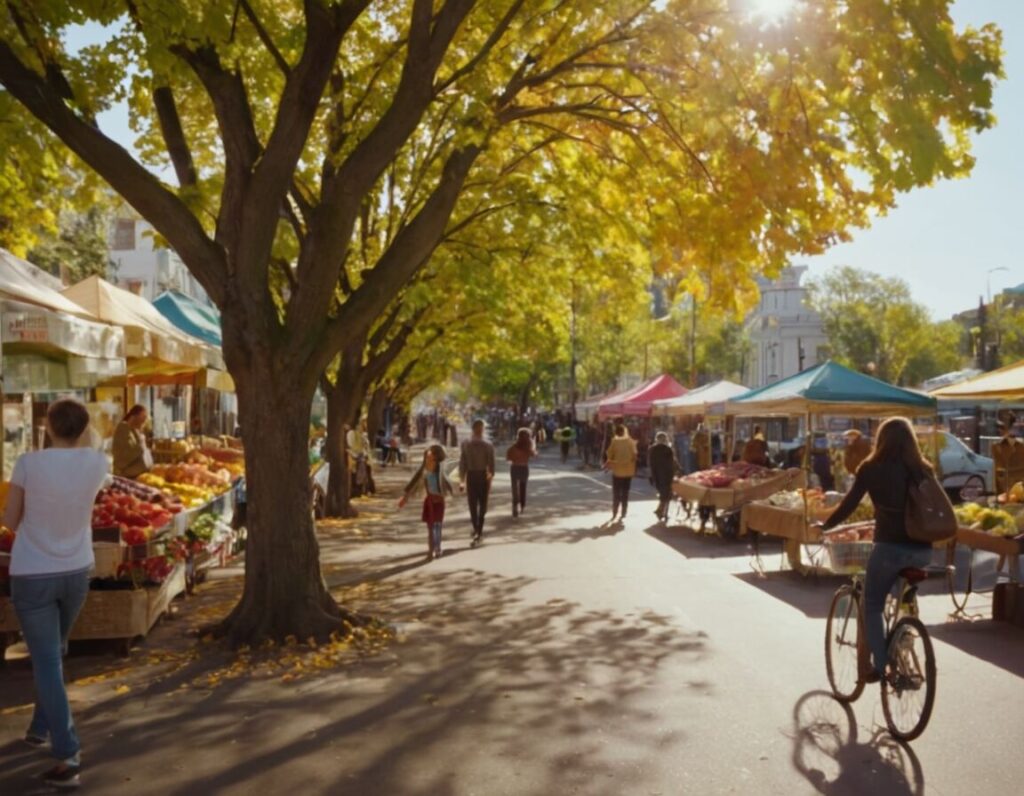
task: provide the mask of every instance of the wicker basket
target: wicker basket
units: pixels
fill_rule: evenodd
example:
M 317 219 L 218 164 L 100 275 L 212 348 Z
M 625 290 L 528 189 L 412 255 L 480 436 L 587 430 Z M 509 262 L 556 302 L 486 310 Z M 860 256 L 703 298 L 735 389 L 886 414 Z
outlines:
M 831 570 L 837 574 L 855 574 L 864 572 L 873 547 L 873 541 L 852 541 L 850 542 L 830 542 L 826 544 L 831 564 Z

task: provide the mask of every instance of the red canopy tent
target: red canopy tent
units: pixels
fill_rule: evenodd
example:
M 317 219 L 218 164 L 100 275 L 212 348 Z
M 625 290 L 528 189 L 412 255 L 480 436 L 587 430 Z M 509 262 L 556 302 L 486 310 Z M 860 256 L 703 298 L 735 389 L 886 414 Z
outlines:
M 599 416 L 606 417 L 621 415 L 626 416 L 646 416 L 651 413 L 654 401 L 682 396 L 688 390 L 667 374 L 663 374 L 650 380 L 627 392 L 612 396 L 600 403 L 599 408 Z

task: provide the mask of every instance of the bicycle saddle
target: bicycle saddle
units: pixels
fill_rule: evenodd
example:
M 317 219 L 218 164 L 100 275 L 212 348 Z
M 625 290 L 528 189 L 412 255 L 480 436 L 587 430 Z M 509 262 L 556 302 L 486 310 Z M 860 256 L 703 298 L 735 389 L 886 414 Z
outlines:
M 927 579 L 929 575 L 927 571 L 923 569 L 915 567 L 908 567 L 900 570 L 899 575 L 905 579 L 911 585 L 918 583 Z

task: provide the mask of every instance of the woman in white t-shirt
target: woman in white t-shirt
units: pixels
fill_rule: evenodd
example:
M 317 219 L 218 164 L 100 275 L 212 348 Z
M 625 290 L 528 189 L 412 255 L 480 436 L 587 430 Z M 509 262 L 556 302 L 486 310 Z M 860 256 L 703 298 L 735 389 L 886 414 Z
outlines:
M 24 741 L 32 746 L 42 746 L 49 740 L 53 755 L 61 762 L 43 776 L 46 783 L 60 787 L 73 787 L 79 784 L 80 746 L 70 711 L 63 679 L 62 663 L 69 632 L 87 596 L 90 572 L 94 564 L 91 533 L 91 514 L 96 495 L 108 478 L 109 466 L 104 454 L 80 444 L 87 444 L 89 416 L 83 404 L 65 398 L 50 405 L 47 416 L 47 428 L 53 446 L 22 455 L 15 464 L 3 522 L 17 533 L 10 562 L 11 598 L 32 659 L 35 688 L 35 709 Z

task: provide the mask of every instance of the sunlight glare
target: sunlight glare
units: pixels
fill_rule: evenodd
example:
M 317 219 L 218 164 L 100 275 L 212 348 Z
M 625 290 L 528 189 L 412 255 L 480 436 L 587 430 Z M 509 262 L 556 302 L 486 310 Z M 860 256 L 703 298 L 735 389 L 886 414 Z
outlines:
M 749 0 L 751 14 L 772 23 L 780 23 L 793 9 L 796 4 L 796 0 Z

